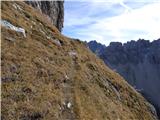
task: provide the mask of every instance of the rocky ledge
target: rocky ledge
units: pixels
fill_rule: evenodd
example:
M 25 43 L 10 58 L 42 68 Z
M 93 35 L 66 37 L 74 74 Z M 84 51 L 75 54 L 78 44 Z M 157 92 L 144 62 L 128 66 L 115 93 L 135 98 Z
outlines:
M 34 7 L 35 8 L 36 8 L 42 12 L 43 13 L 47 15 L 51 21 L 59 30 L 60 31 L 62 31 L 64 19 L 64 1 L 26 1 L 26 3 Z

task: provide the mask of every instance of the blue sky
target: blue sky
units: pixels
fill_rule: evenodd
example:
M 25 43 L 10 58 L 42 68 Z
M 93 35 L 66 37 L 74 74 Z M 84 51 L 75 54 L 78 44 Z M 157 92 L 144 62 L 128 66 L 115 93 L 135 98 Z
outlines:
M 107 45 L 112 41 L 119 41 L 124 43 L 125 42 L 132 40 L 138 40 L 139 38 L 143 38 L 148 40 L 152 40 L 160 38 L 160 0 L 133 0 L 119 0 L 67 0 L 65 2 L 65 13 L 63 33 L 64 34 L 71 37 L 80 39 L 84 41 L 96 40 L 97 41 L 103 44 Z

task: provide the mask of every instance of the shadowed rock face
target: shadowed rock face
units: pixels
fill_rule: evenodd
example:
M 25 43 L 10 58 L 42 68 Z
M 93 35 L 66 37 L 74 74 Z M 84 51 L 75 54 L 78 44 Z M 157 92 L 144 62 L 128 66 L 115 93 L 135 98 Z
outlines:
M 149 40 L 143 40 L 141 39 L 137 41 L 138 42 L 134 41 L 133 40 L 122 45 L 122 43 L 118 42 L 111 42 L 109 46 L 104 48 L 104 46 L 97 43 L 95 41 L 93 46 L 93 42 L 89 42 L 88 44 L 92 51 L 94 52 L 102 59 L 103 59 L 106 64 L 111 68 L 116 71 L 125 78 L 128 82 L 129 83 L 142 93 L 145 98 L 153 104 L 157 108 L 157 112 L 160 113 L 160 93 L 159 95 L 160 89 L 160 43 L 160 39 L 152 42 L 147 41 Z M 97 53 L 94 51 L 98 51 L 98 53 Z M 97 47 L 94 46 L 99 46 Z
M 86 44 L 78 40 L 67 37 L 61 34 L 55 26 L 49 21 L 45 19 L 45 15 L 36 10 L 23 2 L 19 1 L 3 1 L 1 5 L 2 13 L 2 19 L 5 23 L 6 26 L 2 26 L 1 31 L 2 51 L 1 60 L 2 91 L 1 95 L 2 111 L 1 119 L 5 120 L 94 120 L 137 120 L 157 120 L 154 108 L 119 75 L 110 69 L 87 48 Z M 26 37 L 16 29 L 11 28 L 23 28 L 26 32 Z M 0 23 L 3 25 L 3 22 Z
M 61 31 L 62 31 L 64 18 L 64 5 L 63 7 L 64 1 L 26 1 L 27 4 L 31 5 L 36 8 L 38 9 L 43 13 L 49 16 L 50 19 L 55 26 Z
M 97 54 L 95 55 L 99 55 L 98 56 L 105 50 L 106 46 L 99 43 L 98 43 L 94 40 L 95 41 L 90 41 L 89 43 L 89 47 L 92 51 L 93 52 Z

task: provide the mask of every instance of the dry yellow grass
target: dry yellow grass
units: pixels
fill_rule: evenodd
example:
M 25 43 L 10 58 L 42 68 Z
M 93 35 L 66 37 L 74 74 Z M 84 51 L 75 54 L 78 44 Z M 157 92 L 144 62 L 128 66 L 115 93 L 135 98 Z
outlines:
M 60 120 L 62 116 L 60 107 L 64 98 L 63 87 L 63 83 L 66 75 L 70 76 L 70 86 L 72 87 L 71 96 L 74 101 L 73 108 L 75 119 L 86 120 L 154 120 L 155 118 L 151 111 L 147 102 L 143 97 L 127 84 L 123 78 L 111 70 L 87 48 L 84 43 L 77 40 L 73 40 L 60 34 L 60 32 L 48 21 L 46 21 L 45 16 L 22 2 L 2 2 L 2 19 L 6 20 L 12 23 L 13 25 L 25 28 L 27 37 L 25 39 L 22 34 L 2 27 L 1 32 L 2 51 L 1 55 L 2 77 L 2 119 L 5 120 L 38 120 L 42 119 L 47 120 Z M 54 41 L 55 39 L 60 41 L 61 46 L 56 45 Z M 75 51 L 77 55 L 69 55 L 70 51 Z M 6 38 L 9 37 L 15 39 L 15 41 L 10 41 Z M 13 5 L 18 5 L 21 9 L 16 9 Z M 47 36 L 51 37 L 48 40 Z

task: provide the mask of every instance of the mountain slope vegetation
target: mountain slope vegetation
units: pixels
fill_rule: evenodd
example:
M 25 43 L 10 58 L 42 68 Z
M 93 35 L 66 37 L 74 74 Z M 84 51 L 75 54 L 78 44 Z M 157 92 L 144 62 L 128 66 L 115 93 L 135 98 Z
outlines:
M 5 26 L 6 25 L 1 26 L 1 67 L 2 91 L 1 96 L 2 114 L 1 116 L 2 120 L 61 120 L 59 119 L 66 120 L 66 119 L 73 120 L 116 120 L 155 120 L 156 116 L 153 109 L 150 104 L 125 81 L 121 76 L 110 69 L 88 49 L 84 43 L 78 40 L 69 38 L 61 34 L 57 29 L 45 16 L 23 2 L 10 2 L 5 1 L 1 2 L 2 16 L 1 23 L 6 21 L 16 27 L 25 30 L 26 37 L 20 32 Z

